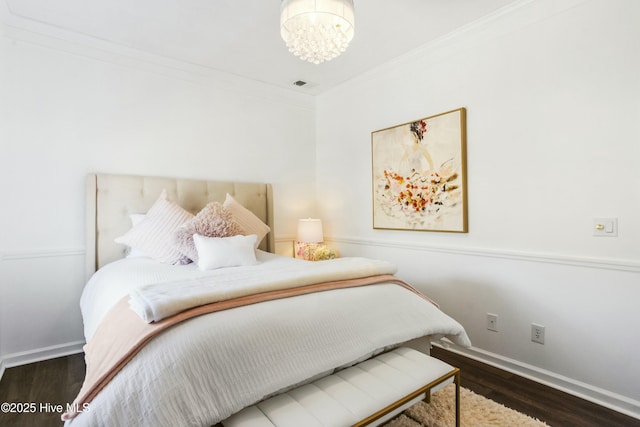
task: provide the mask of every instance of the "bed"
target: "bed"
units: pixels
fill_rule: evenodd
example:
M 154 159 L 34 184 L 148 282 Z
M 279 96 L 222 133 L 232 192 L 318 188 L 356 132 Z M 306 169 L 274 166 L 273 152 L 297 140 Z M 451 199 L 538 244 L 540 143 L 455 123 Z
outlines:
M 393 275 L 396 267 L 379 259 L 344 258 L 316 263 L 275 255 L 272 187 L 268 184 L 97 174 L 87 176 L 87 282 L 81 300 L 86 342 L 87 377 L 82 391 L 64 416 L 66 426 L 215 426 L 242 408 L 404 344 L 428 352 L 429 340 L 443 338 L 464 346 L 471 345 L 462 326 L 438 309 L 436 304 Z M 236 213 L 230 216 L 244 228 L 242 236 L 196 238 L 197 263 L 169 263 L 130 252 L 132 248 L 114 241 L 131 232 L 134 215 L 147 215 L 145 225 L 162 196 L 198 217 L 215 202 Z M 219 266 L 216 262 L 223 254 L 246 250 L 249 240 L 255 262 Z M 236 208 L 247 211 L 269 231 L 261 238 L 256 238 Z M 207 267 L 209 258 L 216 258 L 212 268 Z

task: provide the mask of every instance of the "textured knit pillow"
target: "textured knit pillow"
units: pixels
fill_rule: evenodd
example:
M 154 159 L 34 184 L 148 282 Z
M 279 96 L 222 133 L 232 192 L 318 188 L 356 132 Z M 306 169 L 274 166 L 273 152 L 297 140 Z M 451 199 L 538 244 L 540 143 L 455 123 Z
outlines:
M 125 234 L 115 239 L 115 242 L 129 246 L 160 262 L 171 264 L 179 264 L 184 257 L 174 246 L 173 237 L 176 229 L 185 222 L 191 219 L 193 215 L 168 198 L 164 189 L 160 196 L 147 213 L 144 219 Z
M 184 224 L 175 231 L 174 238 L 176 249 L 194 262 L 198 262 L 198 253 L 196 249 L 193 237 L 195 233 L 206 237 L 227 237 L 242 234 L 240 227 L 235 221 L 231 213 L 218 202 L 210 202 L 193 218 Z
M 238 235 L 230 237 L 207 237 L 196 234 L 194 236 L 194 242 L 198 252 L 198 268 L 202 270 L 207 270 L 228 267 L 253 265 L 257 264 L 255 252 L 255 243 L 257 239 L 257 235 Z
M 241 234 L 246 235 L 254 234 L 258 236 L 255 245 L 256 249 L 257 248 L 266 235 L 270 232 L 270 227 L 260 220 L 256 215 L 234 199 L 231 195 L 227 194 L 223 205 L 233 216 L 233 217 L 242 230 Z

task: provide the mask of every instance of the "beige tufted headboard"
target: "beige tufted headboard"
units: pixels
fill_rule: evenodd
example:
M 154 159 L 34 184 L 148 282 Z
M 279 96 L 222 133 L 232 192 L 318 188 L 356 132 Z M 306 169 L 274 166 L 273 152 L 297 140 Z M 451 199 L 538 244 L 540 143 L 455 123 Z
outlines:
M 259 248 L 274 253 L 275 247 L 273 221 L 272 189 L 270 184 L 260 183 L 227 182 L 125 175 L 91 174 L 87 176 L 86 189 L 86 272 L 87 278 L 105 264 L 124 257 L 126 248 L 114 242 L 115 238 L 127 232 L 131 226 L 129 214 L 146 213 L 157 199 L 163 189 L 167 191 L 168 197 L 190 212 L 197 213 L 210 201 L 224 202 L 227 192 L 257 216 L 273 230 L 267 235 Z

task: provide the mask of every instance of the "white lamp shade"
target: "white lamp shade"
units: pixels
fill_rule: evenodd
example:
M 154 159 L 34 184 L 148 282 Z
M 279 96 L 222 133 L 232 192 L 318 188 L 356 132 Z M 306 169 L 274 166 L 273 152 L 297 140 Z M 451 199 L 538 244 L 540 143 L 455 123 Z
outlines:
M 323 242 L 323 235 L 322 224 L 320 219 L 315 219 L 309 218 L 307 219 L 300 219 L 298 222 L 297 241 L 305 243 L 318 243 Z

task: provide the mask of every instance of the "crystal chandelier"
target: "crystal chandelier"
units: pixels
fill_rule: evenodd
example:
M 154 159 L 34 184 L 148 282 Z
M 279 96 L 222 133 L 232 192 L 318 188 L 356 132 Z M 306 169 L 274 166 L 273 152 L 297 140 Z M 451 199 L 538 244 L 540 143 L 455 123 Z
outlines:
M 316 64 L 333 59 L 345 51 L 354 35 L 354 11 L 353 0 L 282 0 L 280 17 L 281 35 L 290 52 L 304 60 Z

